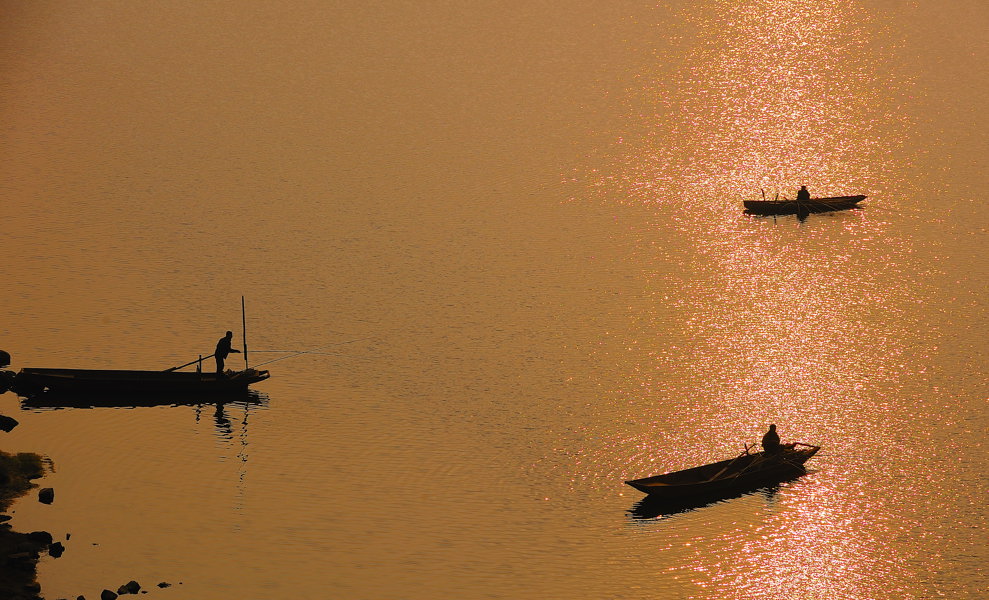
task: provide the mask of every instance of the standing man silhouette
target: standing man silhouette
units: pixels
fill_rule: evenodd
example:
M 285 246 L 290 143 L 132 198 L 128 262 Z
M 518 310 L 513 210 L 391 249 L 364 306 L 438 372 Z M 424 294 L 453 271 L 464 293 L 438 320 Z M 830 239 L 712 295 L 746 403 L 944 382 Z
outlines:
M 217 343 L 214 357 L 216 362 L 217 372 L 218 376 L 223 376 L 224 370 L 224 361 L 230 353 L 240 353 L 240 351 L 231 347 L 231 344 L 233 335 L 232 331 L 227 331 L 224 337 L 220 339 Z

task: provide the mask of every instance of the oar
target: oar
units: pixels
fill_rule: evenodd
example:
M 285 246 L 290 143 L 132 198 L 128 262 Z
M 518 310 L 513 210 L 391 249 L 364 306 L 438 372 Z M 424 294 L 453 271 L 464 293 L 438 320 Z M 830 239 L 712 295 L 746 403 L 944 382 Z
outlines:
M 722 469 L 716 474 L 711 477 L 708 481 L 714 481 L 728 470 L 736 461 L 744 456 L 748 455 L 750 449 L 748 445 L 744 443 L 745 450 L 736 457 L 730 462 Z
M 811 448 L 817 448 L 818 450 L 822 447 L 821 446 L 815 445 L 799 442 L 793 442 L 794 446 L 803 446 Z
M 210 358 L 215 356 L 215 352 L 214 354 L 194 360 L 180 366 L 170 368 L 163 371 L 164 372 L 172 372 L 191 365 L 201 361 L 202 360 Z

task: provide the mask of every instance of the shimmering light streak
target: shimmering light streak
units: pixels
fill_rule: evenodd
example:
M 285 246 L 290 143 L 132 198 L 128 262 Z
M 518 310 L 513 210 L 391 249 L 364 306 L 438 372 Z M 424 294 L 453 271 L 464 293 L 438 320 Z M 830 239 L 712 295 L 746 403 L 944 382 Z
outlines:
M 885 109 L 900 82 L 884 81 L 876 69 L 877 50 L 870 40 L 880 34 L 864 12 L 851 3 L 771 2 L 715 2 L 713 7 L 686 15 L 698 33 L 692 57 L 672 75 L 648 81 L 634 101 L 653 107 L 653 112 L 641 111 L 640 135 L 625 135 L 620 181 L 630 201 L 654 202 L 685 213 L 681 218 L 723 219 L 736 213 L 740 199 L 756 197 L 760 188 L 791 196 L 801 183 L 824 195 L 839 195 L 854 190 L 872 194 L 881 190 L 882 179 L 901 119 Z
M 601 176 L 600 188 L 624 202 L 653 206 L 666 222 L 643 228 L 642 264 L 669 258 L 660 251 L 670 230 L 695 250 L 676 273 L 643 272 L 644 298 L 631 300 L 625 374 L 614 395 L 627 401 L 628 414 L 611 439 L 598 441 L 589 436 L 573 468 L 585 478 L 651 474 L 731 456 L 770 422 L 783 423 L 786 437 L 823 444 L 830 456 L 819 459 L 828 469 L 799 483 L 800 495 L 771 500 L 761 518 L 744 528 L 695 539 L 703 549 L 680 553 L 679 573 L 706 591 L 704 597 L 765 598 L 866 598 L 892 570 L 904 570 L 904 556 L 883 553 L 880 531 L 894 536 L 900 521 L 884 500 L 859 495 L 854 483 L 866 463 L 875 466 L 894 437 L 897 419 L 917 418 L 894 410 L 911 317 L 905 310 L 923 290 L 912 277 L 884 265 L 910 265 L 911 244 L 890 234 L 881 209 L 824 216 L 800 226 L 794 217 L 777 221 L 743 216 L 741 201 L 765 191 L 791 197 L 801 184 L 818 196 L 865 194 L 885 209 L 897 201 L 883 192 L 905 184 L 891 179 L 901 165 L 893 165 L 906 121 L 896 113 L 897 95 L 909 82 L 888 79 L 881 67 L 887 49 L 872 42 L 886 34 L 879 22 L 854 3 L 768 0 L 759 2 L 718 1 L 685 17 L 697 35 L 687 62 L 656 77 L 633 95 L 633 102 L 649 107 L 622 138 L 613 176 Z M 741 548 L 754 531 L 759 543 Z M 669 421 L 670 407 L 680 408 L 675 422 Z M 897 490 L 915 497 L 919 489 Z

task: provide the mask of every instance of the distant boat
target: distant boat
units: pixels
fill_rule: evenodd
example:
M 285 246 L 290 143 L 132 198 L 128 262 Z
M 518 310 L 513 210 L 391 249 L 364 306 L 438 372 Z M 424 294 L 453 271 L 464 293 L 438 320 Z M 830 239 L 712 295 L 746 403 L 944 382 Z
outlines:
M 48 368 L 23 368 L 10 379 L 10 389 L 22 396 L 28 397 L 42 393 L 84 395 L 145 394 L 153 395 L 172 394 L 233 394 L 246 392 L 249 385 L 268 379 L 270 375 L 268 371 L 248 368 L 242 371 L 228 371 L 222 376 L 214 372 L 195 372 L 116 370 L 59 369 Z
M 746 213 L 758 215 L 778 215 L 818 213 L 858 208 L 858 204 L 868 196 L 862 195 L 854 195 L 852 196 L 844 196 L 821 198 L 812 198 L 806 201 L 790 200 L 747 200 L 743 201 Z
M 820 446 L 798 443 L 791 449 L 786 449 L 779 453 L 750 452 L 750 448 L 735 458 L 693 468 L 645 478 L 626 481 L 625 483 L 657 500 L 680 501 L 725 495 L 755 489 L 797 477 L 807 473 L 803 465 L 820 450 Z

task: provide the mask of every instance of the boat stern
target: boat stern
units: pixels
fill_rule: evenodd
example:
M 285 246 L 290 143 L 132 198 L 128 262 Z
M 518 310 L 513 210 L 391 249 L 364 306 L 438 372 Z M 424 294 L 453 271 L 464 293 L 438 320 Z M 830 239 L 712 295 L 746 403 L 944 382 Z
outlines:
M 260 370 L 252 368 L 248 368 L 244 370 L 236 372 L 228 372 L 228 378 L 233 381 L 247 385 L 260 382 L 270 378 L 270 372 L 267 370 Z

